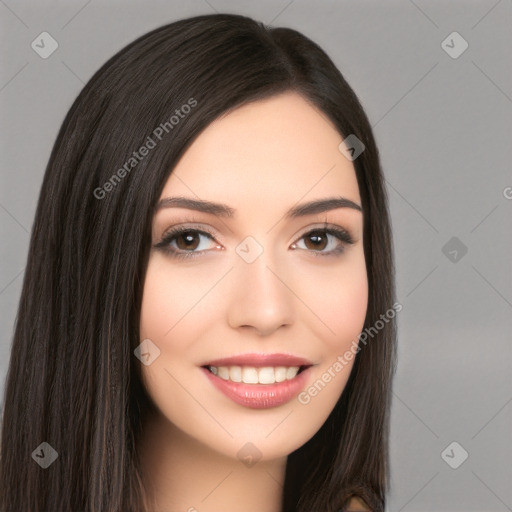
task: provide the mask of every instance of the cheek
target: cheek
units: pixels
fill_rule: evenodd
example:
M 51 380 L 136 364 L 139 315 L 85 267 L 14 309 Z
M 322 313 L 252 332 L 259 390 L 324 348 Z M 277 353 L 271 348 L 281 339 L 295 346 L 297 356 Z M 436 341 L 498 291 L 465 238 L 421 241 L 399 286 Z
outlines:
M 170 374 L 174 374 L 173 361 L 187 361 L 186 354 L 189 343 L 194 335 L 193 326 L 187 324 L 187 311 L 193 302 L 191 287 L 184 286 L 180 279 L 179 273 L 170 271 L 162 264 L 157 257 L 149 262 L 146 274 L 141 308 L 140 325 L 140 341 L 148 339 L 158 347 L 159 354 L 150 365 L 141 365 L 143 381 L 153 398 L 158 402 L 162 390 L 169 390 L 174 384 Z M 170 393 L 166 400 L 172 401 L 174 394 Z
M 212 300 L 212 289 L 218 274 L 203 270 L 196 269 L 193 273 L 174 268 L 164 256 L 156 255 L 150 258 L 145 278 L 141 308 L 140 323 L 140 340 L 150 339 L 160 350 L 159 356 L 149 365 L 142 365 L 142 372 L 144 381 L 153 396 L 163 390 L 164 396 L 170 389 L 179 390 L 181 385 L 190 386 L 198 358 L 201 354 L 201 345 L 210 326 L 218 321 L 218 310 L 214 307 L 210 307 Z M 164 400 L 174 400 L 175 396 L 168 395 Z M 176 376 L 180 384 L 171 377 Z
M 147 270 L 145 279 L 141 309 L 140 328 L 140 334 L 141 338 L 160 339 L 164 337 L 166 332 L 171 328 L 173 319 L 169 313 L 175 309 L 176 301 L 176 294 L 171 292 L 170 281 L 159 264 L 150 259 Z
M 212 278 L 205 277 L 195 274 L 192 282 L 188 273 L 173 270 L 164 259 L 157 255 L 154 260 L 150 260 L 146 274 L 141 310 L 140 329 L 141 339 L 148 338 L 161 340 L 169 349 L 172 340 L 172 346 L 178 350 L 185 341 L 182 336 L 175 335 L 188 323 L 186 331 L 192 337 L 190 327 L 197 326 L 197 316 L 193 310 L 200 309 L 201 298 L 205 295 L 210 287 Z M 192 326 L 191 326 L 189 320 L 191 314 L 196 318 Z
M 300 292 L 311 312 L 316 317 L 316 321 L 310 322 L 314 327 L 317 338 L 323 341 L 325 355 L 332 357 L 346 350 L 353 340 L 357 340 L 363 328 L 367 310 L 368 300 L 368 282 L 364 257 L 362 250 L 353 253 L 340 265 L 310 273 L 308 278 L 303 282 Z
M 201 286 L 191 286 L 186 277 L 186 273 L 173 271 L 169 264 L 156 255 L 148 264 L 144 285 L 140 321 L 140 340 L 149 339 L 157 346 L 160 352 L 158 357 L 149 365 L 141 365 L 142 382 L 157 408 L 175 424 L 179 424 L 179 412 L 188 410 L 190 406 L 190 397 L 183 389 L 194 389 L 194 373 L 195 368 L 190 353 L 194 346 L 194 342 L 200 339 L 200 331 L 204 329 L 196 314 L 197 304 L 203 290 Z
M 359 336 L 364 326 L 368 301 L 368 286 L 366 269 L 363 261 L 363 265 L 354 265 L 339 273 L 339 279 L 325 280 L 323 290 L 317 289 L 310 297 L 317 310 L 322 322 L 315 321 L 316 334 L 321 346 L 321 355 L 320 362 L 306 388 L 298 397 L 298 409 L 304 418 L 303 436 L 305 442 L 316 433 L 332 411 L 345 388 L 354 364 Z
M 368 300 L 368 287 L 366 269 L 360 269 L 345 277 L 337 292 L 333 291 L 331 296 L 336 297 L 334 301 L 331 301 L 326 313 L 333 331 L 336 333 L 336 340 L 335 345 L 338 350 L 344 350 L 355 338 L 356 342 L 363 328 L 367 310 Z

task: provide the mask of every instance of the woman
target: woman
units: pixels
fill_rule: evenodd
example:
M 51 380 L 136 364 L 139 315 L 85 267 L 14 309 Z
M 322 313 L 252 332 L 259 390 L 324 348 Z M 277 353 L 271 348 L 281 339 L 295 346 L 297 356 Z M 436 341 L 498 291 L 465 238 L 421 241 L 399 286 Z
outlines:
M 292 29 L 267 27 L 245 16 L 218 14 L 179 20 L 142 36 L 115 55 L 92 77 L 72 106 L 59 132 L 44 178 L 33 229 L 5 392 L 0 461 L 1 511 L 214 511 L 295 511 L 384 510 L 388 476 L 388 432 L 391 380 L 394 369 L 395 314 L 392 245 L 387 201 L 376 145 L 366 116 L 356 96 L 329 58 L 316 44 Z

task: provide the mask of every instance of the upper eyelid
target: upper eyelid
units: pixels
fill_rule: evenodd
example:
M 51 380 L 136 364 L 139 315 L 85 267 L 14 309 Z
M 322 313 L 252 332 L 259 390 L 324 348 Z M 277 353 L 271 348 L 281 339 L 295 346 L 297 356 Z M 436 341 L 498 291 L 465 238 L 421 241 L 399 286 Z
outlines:
M 202 222 L 198 221 L 193 218 L 186 217 L 181 220 L 163 229 L 159 238 L 161 241 L 165 238 L 171 233 L 177 231 L 184 231 L 188 230 L 195 231 L 200 231 L 205 232 L 215 238 L 216 237 L 215 233 L 219 231 L 209 226 L 205 226 Z
M 207 228 L 200 226 L 195 223 L 193 225 L 189 225 L 186 223 L 187 225 L 178 224 L 171 227 L 167 229 L 162 233 L 161 238 L 165 238 L 169 234 L 176 232 L 195 231 L 208 234 L 215 238 L 215 234 L 212 229 Z

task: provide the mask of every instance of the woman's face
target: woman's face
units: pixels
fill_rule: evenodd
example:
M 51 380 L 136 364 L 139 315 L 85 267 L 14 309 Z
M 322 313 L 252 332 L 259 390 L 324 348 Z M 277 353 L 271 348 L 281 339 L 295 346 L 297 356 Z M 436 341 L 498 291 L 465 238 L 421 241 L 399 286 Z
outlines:
M 245 457 L 245 452 L 265 460 L 286 456 L 309 440 L 324 423 L 343 391 L 353 365 L 353 358 L 341 368 L 335 362 L 354 346 L 363 327 L 367 306 L 368 288 L 363 246 L 363 213 L 351 205 L 297 210 L 302 204 L 340 197 L 362 206 L 353 163 L 338 150 L 342 138 L 327 118 L 297 93 L 289 92 L 236 109 L 208 126 L 187 150 L 166 182 L 152 226 L 152 247 L 145 280 L 141 316 L 140 340 L 151 340 L 150 364 L 142 365 L 143 383 L 162 418 L 189 439 L 232 458 Z M 226 205 L 206 211 L 172 201 L 170 197 Z M 177 227 L 185 233 L 169 233 Z

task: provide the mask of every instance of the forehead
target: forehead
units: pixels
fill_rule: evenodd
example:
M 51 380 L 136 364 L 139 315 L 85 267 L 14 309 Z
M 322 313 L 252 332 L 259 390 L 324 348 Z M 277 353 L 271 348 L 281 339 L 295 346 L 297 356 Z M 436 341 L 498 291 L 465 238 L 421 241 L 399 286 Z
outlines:
M 231 111 L 210 124 L 197 138 L 182 157 L 170 175 L 163 189 L 162 197 L 182 195 L 228 203 L 238 210 L 251 212 L 276 205 L 292 205 L 300 200 L 315 199 L 327 196 L 340 195 L 360 204 L 359 192 L 353 164 L 337 149 L 343 138 L 324 113 L 320 111 L 297 93 L 287 92 L 277 96 L 253 102 Z

